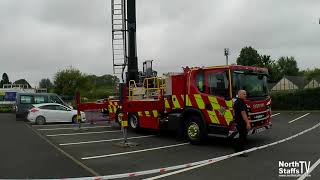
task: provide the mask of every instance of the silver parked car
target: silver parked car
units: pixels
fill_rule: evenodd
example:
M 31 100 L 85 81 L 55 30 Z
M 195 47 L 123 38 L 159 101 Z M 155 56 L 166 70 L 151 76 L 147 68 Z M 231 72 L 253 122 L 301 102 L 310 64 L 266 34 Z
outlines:
M 27 118 L 29 121 L 40 125 L 43 124 L 55 122 L 72 122 L 76 123 L 77 121 L 77 110 L 74 110 L 69 107 L 56 103 L 45 103 L 43 104 L 35 104 L 29 111 Z M 81 112 L 81 120 L 82 122 L 86 121 L 86 120 L 84 112 Z

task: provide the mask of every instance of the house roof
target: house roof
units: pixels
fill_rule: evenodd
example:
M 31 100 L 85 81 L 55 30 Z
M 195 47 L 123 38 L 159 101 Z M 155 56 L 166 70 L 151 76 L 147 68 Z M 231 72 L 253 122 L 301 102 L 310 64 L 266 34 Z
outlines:
M 298 86 L 299 89 L 305 88 L 304 87 L 307 83 L 307 81 L 301 76 L 284 76 L 284 78 L 288 79 L 290 81 L 297 86 Z
M 268 83 L 267 85 L 269 90 L 270 90 L 278 83 Z
M 320 76 L 318 76 L 311 79 L 312 80 L 316 80 L 319 84 L 320 82 Z

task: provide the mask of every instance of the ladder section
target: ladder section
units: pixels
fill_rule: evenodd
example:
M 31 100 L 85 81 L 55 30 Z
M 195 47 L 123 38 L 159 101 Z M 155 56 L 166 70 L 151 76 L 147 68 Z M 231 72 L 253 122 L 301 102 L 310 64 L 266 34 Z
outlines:
M 112 14 L 112 41 L 113 61 L 113 73 L 116 74 L 122 74 L 127 64 L 126 33 L 126 11 L 125 6 L 126 0 L 111 0 Z

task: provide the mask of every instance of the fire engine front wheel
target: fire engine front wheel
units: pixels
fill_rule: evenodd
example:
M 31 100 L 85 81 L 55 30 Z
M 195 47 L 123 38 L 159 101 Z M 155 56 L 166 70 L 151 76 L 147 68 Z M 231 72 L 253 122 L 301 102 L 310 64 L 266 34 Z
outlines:
M 187 137 L 191 144 L 200 144 L 205 140 L 206 136 L 204 126 L 199 117 L 197 116 L 191 116 L 187 118 L 186 126 L 185 130 Z
M 128 118 L 128 125 L 130 129 L 134 130 L 138 130 L 139 128 L 139 122 L 137 114 L 130 114 Z

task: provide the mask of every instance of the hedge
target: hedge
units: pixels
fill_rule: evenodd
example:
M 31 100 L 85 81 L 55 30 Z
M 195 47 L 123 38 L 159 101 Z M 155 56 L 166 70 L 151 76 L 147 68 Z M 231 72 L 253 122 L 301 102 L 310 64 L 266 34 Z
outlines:
M 2 105 L 1 103 L 0 108 L 0 113 L 4 113 L 13 112 L 13 106 L 11 105 Z
M 292 91 L 271 92 L 272 102 L 272 109 L 277 110 L 320 110 L 320 88 L 316 88 L 314 89 L 308 89 Z

